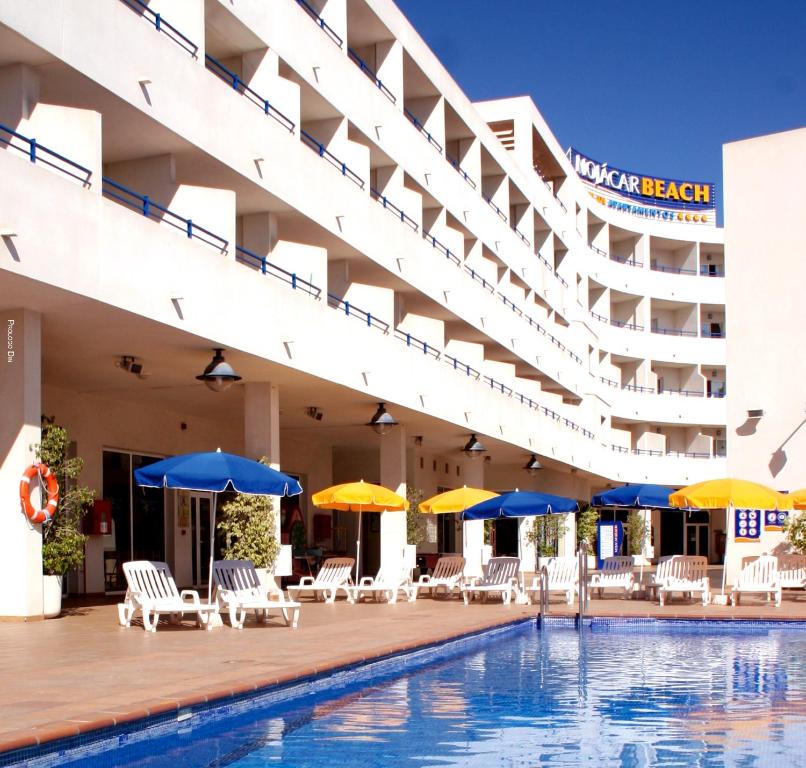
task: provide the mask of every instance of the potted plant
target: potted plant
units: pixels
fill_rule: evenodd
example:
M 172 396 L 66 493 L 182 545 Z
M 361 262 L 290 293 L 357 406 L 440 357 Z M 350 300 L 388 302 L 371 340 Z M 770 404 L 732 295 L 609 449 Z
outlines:
M 37 459 L 48 466 L 57 479 L 59 486 L 59 495 L 57 508 L 50 522 L 43 525 L 42 535 L 43 599 L 43 613 L 46 618 L 58 616 L 61 611 L 61 600 L 64 575 L 69 571 L 80 566 L 84 561 L 86 536 L 82 533 L 82 519 L 94 501 L 95 492 L 76 482 L 83 468 L 83 458 L 69 458 L 70 439 L 64 428 L 54 424 L 52 419 L 43 419 L 41 442 L 36 450 Z
M 269 572 L 273 570 L 280 548 L 275 532 L 276 520 L 271 497 L 262 495 L 253 495 L 237 493 L 221 507 L 219 520 L 216 528 L 226 536 L 226 546 L 223 553 L 224 559 L 244 559 L 252 561 L 261 580 L 261 584 L 268 590 L 271 586 Z M 267 465 L 271 462 L 264 456 L 259 462 Z
M 535 566 L 537 572 L 543 564 L 543 560 L 557 555 L 563 520 L 561 516 L 556 514 L 534 516 L 531 526 L 527 527 L 526 539 L 535 549 Z
M 596 565 L 596 558 L 595 549 L 597 530 L 597 525 L 599 518 L 598 509 L 587 504 L 578 516 L 576 525 L 577 543 L 577 550 L 583 541 L 587 544 L 588 558 L 588 568 L 593 569 Z
M 786 539 L 799 554 L 806 554 L 806 512 L 799 512 L 788 517 L 785 524 Z

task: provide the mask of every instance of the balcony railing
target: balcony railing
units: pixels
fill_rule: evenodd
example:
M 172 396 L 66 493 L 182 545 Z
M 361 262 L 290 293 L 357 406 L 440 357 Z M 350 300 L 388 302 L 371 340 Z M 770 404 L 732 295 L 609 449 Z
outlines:
M 643 262 L 638 261 L 633 257 L 622 257 L 611 255 L 610 259 L 615 262 L 626 265 L 641 268 L 643 267 Z
M 359 68 L 391 102 L 392 104 L 396 104 L 396 97 L 383 83 L 376 73 L 352 48 L 348 48 L 348 56 Z
M 644 326 L 635 323 L 630 321 L 621 320 L 615 319 L 611 319 L 610 324 L 615 327 L 622 328 L 635 331 L 644 331 Z
M 488 292 L 492 294 L 495 292 L 495 287 L 491 284 L 472 268 L 464 264 L 464 270 L 466 274 L 470 275 L 471 278 L 478 283 Z
M 714 265 L 704 264 L 700 266 L 700 276 L 717 277 L 725 277 L 725 270 L 723 265 Z
M 206 68 L 263 111 L 265 115 L 273 118 L 292 134 L 296 126 L 294 122 L 279 110 L 274 107 L 268 100 L 258 94 L 250 87 L 245 84 L 238 75 L 230 70 L 219 61 L 206 53 L 205 58 Z
M 599 380 L 603 383 L 613 388 L 620 388 L 619 382 L 616 381 L 603 376 L 599 376 Z
M 182 217 L 150 199 L 149 195 L 142 195 L 104 176 L 103 181 L 103 196 L 113 199 L 151 219 L 171 226 L 180 231 L 184 232 L 189 239 L 197 239 L 216 248 L 222 253 L 227 253 L 229 244 L 227 240 L 196 224 L 189 218 Z
M 304 0 L 296 0 L 297 4 L 304 9 L 307 13 L 328 36 L 340 49 L 343 45 L 343 40 L 324 20 L 309 3 Z
M 642 393 L 655 394 L 655 390 L 653 387 L 649 387 L 641 385 L 628 384 L 624 384 L 622 388 L 625 390 L 635 392 Z
M 651 332 L 656 334 L 676 336 L 694 337 L 698 336 L 697 332 L 692 330 L 667 328 L 653 326 L 651 328 Z
M 446 159 L 449 163 L 462 177 L 471 187 L 474 191 L 477 187 L 475 182 L 461 167 L 458 160 L 451 156 L 446 153 L 445 155 Z
M 608 253 L 605 251 L 592 244 L 589 244 L 589 248 L 595 253 L 605 258 L 609 258 Z
M 651 270 L 667 273 L 691 275 L 696 275 L 697 273 L 696 269 L 692 269 L 661 264 L 651 264 Z
M 363 190 L 365 185 L 365 181 L 353 171 L 343 162 L 329 151 L 325 146 L 305 130 L 300 129 L 300 135 L 303 141 L 312 149 L 318 153 L 320 157 L 326 160 L 338 170 Z
M 457 266 L 461 266 L 461 259 L 454 254 L 450 249 L 439 241 L 430 233 L 423 231 L 423 237 L 426 241 L 431 243 L 433 247 L 442 253 Z
M 419 232 L 419 225 L 401 209 L 388 200 L 388 198 L 375 188 L 370 188 L 370 196 L 375 200 L 382 204 L 382 206 L 396 217 L 400 221 L 408 226 L 415 232 Z
M 666 394 L 687 397 L 704 397 L 705 393 L 702 391 L 685 389 L 671 388 L 664 387 L 664 388 L 658 390 L 658 394 L 664 395 Z
M 656 457 L 688 458 L 703 459 L 708 459 L 712 458 L 711 454 L 704 452 L 671 451 L 665 451 L 654 449 L 627 448 L 619 445 L 611 444 L 611 450 L 617 453 Z
M 429 144 L 433 147 L 442 155 L 443 149 L 440 143 L 436 140 L 420 121 L 409 109 L 404 107 L 404 114 L 412 124 L 427 140 Z
M 37 142 L 36 138 L 29 138 L 0 123 L 0 143 L 16 150 L 27 157 L 31 163 L 43 165 L 81 182 L 84 187 L 90 187 L 92 171 Z
M 506 215 L 496 204 L 489 196 L 483 195 L 482 196 L 485 202 L 495 211 L 498 216 L 504 223 L 508 223 L 508 218 Z
M 297 276 L 296 273 L 290 272 L 267 260 L 266 256 L 260 256 L 241 246 L 236 245 L 236 261 L 259 270 L 263 274 L 277 278 L 286 283 L 294 290 L 300 290 L 317 299 L 321 297 L 321 288 Z
M 155 28 L 157 32 L 163 33 L 175 43 L 181 47 L 192 56 L 196 59 L 198 52 L 198 45 L 193 42 L 163 18 L 161 14 L 154 11 L 144 2 L 140 0 L 121 0 L 131 9 L 140 16 L 150 22 Z
M 413 336 L 409 333 L 396 328 L 394 332 L 394 336 L 405 343 L 407 347 L 413 348 L 422 352 L 427 355 L 437 359 L 441 358 L 441 353 L 438 348 Z
M 512 231 L 516 234 L 527 247 L 531 247 L 531 243 L 527 237 L 513 224 L 511 227 Z
M 701 334 L 700 334 L 702 338 L 726 338 L 726 332 L 724 329 L 720 330 L 713 330 L 707 326 L 702 328 L 701 329 Z
M 389 331 L 390 324 L 373 315 L 369 312 L 359 308 L 349 302 L 342 299 L 334 294 L 328 293 L 328 305 L 333 308 L 343 311 L 346 316 L 355 318 L 367 326 L 381 331 L 386 335 Z

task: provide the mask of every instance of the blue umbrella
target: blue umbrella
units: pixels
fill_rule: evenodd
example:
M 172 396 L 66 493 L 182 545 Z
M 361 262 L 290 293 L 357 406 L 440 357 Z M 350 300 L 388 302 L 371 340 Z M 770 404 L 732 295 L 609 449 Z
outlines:
M 569 498 L 545 493 L 528 491 L 519 491 L 515 490 L 479 503 L 465 510 L 462 514 L 462 520 L 479 520 L 501 518 L 512 518 L 562 513 L 577 511 L 578 507 L 577 501 Z
M 629 484 L 594 495 L 591 501 L 591 506 L 613 506 L 633 508 L 653 508 L 657 509 L 670 508 L 669 497 L 673 490 L 665 486 L 650 484 Z
M 262 464 L 240 456 L 219 452 L 204 452 L 180 455 L 162 460 L 134 471 L 135 479 L 139 486 L 213 492 L 208 599 L 209 603 L 212 595 L 212 578 L 217 498 L 218 493 L 228 490 L 249 494 L 290 496 L 300 494 L 303 489 L 296 479 Z

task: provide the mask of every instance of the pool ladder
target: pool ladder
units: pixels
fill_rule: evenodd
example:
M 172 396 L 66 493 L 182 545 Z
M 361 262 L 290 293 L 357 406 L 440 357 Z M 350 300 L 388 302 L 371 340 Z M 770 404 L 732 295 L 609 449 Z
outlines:
M 578 612 L 576 618 L 576 628 L 581 631 L 586 614 L 588 610 L 588 544 L 583 540 L 580 544 L 578 554 L 578 567 L 579 571 L 578 580 Z
M 543 619 L 548 613 L 548 588 L 549 584 L 548 577 L 548 568 L 544 565 L 539 570 L 538 575 L 540 591 L 539 606 L 539 618 L 540 624 L 542 627 Z

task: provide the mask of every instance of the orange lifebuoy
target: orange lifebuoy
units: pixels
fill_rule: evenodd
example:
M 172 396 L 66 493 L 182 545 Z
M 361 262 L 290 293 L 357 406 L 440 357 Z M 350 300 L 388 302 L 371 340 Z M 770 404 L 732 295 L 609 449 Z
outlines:
M 32 523 L 43 523 L 51 520 L 56 511 L 58 503 L 58 484 L 55 476 L 45 464 L 36 464 L 28 467 L 24 472 L 20 482 L 20 498 L 23 511 Z M 42 510 L 34 508 L 30 500 L 30 482 L 37 474 L 45 481 L 47 490 L 47 503 Z

